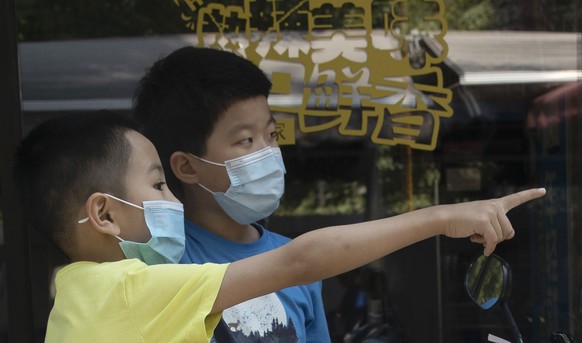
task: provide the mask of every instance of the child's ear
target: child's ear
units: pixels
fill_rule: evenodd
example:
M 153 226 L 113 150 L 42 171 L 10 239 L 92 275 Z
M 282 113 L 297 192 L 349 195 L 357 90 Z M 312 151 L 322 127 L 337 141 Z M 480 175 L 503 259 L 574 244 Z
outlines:
M 87 221 L 93 228 L 102 233 L 115 236 L 119 236 L 121 231 L 116 221 L 112 220 L 109 211 L 109 206 L 112 200 L 106 195 L 104 193 L 96 192 L 91 195 L 87 200 L 85 205 L 88 216 Z
M 195 168 L 192 163 L 192 161 L 194 158 L 187 153 L 179 151 L 176 151 L 171 155 L 170 160 L 170 165 L 173 173 L 181 182 L 189 184 L 195 184 L 199 182 L 197 173 Z

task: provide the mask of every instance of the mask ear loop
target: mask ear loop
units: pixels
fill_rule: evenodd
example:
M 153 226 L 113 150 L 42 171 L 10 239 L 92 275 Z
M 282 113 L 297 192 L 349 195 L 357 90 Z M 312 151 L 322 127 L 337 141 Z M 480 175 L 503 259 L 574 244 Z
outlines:
M 82 219 L 77 222 L 81 224 L 88 222 L 89 218 L 90 217 L 86 217 Z M 122 242 L 126 241 L 124 240 L 118 236 L 113 236 L 116 238 L 121 242 Z
M 208 163 L 212 165 L 223 167 L 226 167 L 226 164 L 223 164 L 215 162 L 210 161 L 197 156 L 190 153 L 187 153 L 191 156 L 201 161 Z M 201 184 L 202 183 L 197 183 L 199 186 L 211 194 L 214 194 L 214 192 L 209 189 Z
M 226 164 L 219 163 L 207 160 L 197 156 L 190 153 L 187 153 L 191 156 L 201 161 L 217 166 L 226 167 Z
M 212 191 L 200 183 L 198 183 L 199 186 L 211 194 L 212 194 L 216 193 Z
M 128 205 L 139 209 L 144 210 L 144 208 L 142 207 L 127 201 L 114 196 L 106 193 L 103 193 L 107 196 L 111 198 L 121 202 Z M 89 218 L 88 216 L 84 218 L 77 221 L 79 222 L 76 223 L 82 224 L 88 222 Z M 123 241 L 121 238 L 117 237 L 115 238 L 117 238 L 122 241 Z

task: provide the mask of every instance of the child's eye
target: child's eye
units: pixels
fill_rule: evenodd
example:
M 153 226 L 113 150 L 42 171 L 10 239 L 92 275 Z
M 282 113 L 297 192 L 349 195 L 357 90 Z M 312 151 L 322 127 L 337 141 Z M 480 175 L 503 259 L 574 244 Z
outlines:
M 277 138 L 277 133 L 278 132 L 274 131 L 270 133 L 270 138 L 274 140 L 278 139 Z
M 249 144 L 253 143 L 253 138 L 249 138 L 251 137 L 244 139 L 239 142 L 242 144 Z
M 162 191 L 164 187 L 166 184 L 166 182 L 162 181 L 159 182 L 154 185 L 155 190 L 156 189 L 157 190 Z

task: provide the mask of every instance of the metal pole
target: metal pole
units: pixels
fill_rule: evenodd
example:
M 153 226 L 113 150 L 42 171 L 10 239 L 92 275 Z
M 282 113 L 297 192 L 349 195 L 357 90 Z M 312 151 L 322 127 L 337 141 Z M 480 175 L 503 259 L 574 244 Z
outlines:
M 443 280 L 442 276 L 441 237 L 437 236 L 435 239 L 435 254 L 437 282 L 437 309 L 438 343 L 444 343 L 444 321 L 443 314 L 444 316 L 443 299 Z M 434 204 L 435 206 L 440 204 L 439 186 L 440 184 L 440 175 L 441 174 L 437 173 L 434 182 Z
M 412 148 L 408 145 L 404 147 L 405 151 L 405 176 L 406 180 L 405 185 L 406 190 L 407 210 L 412 212 L 415 208 L 414 204 L 413 173 L 413 169 Z

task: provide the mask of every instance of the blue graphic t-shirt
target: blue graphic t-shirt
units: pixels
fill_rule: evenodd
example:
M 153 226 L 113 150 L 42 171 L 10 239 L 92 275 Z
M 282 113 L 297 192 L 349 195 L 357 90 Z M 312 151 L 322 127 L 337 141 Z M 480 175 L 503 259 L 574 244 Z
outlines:
M 321 281 L 308 285 L 291 287 L 260 297 L 245 302 L 223 311 L 223 318 L 236 342 L 294 342 L 327 343 L 330 339 L 321 297 Z M 257 224 L 252 224 L 260 232 L 260 237 L 257 241 L 250 243 L 238 243 L 227 240 L 204 229 L 186 220 L 185 224 L 186 240 L 186 250 L 180 263 L 202 263 L 206 262 L 223 263 L 235 261 L 280 247 L 291 240 L 287 237 L 271 232 Z

